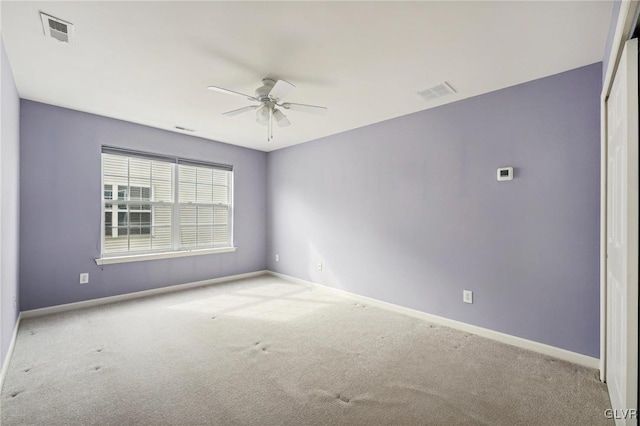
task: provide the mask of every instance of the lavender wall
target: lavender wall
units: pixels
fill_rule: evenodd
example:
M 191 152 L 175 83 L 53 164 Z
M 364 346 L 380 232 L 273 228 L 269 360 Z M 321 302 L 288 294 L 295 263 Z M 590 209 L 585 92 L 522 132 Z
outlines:
M 0 248 L 0 369 L 5 359 L 13 333 L 18 314 L 17 305 L 13 303 L 18 293 L 18 252 L 19 242 L 18 238 L 19 218 L 19 148 L 19 99 L 10 65 L 7 58 L 3 41 L 0 37 L 0 169 Z
M 265 269 L 266 153 L 48 105 L 21 100 L 21 189 L 20 308 L 26 310 L 243 273 Z M 94 261 L 100 254 L 100 214 L 101 195 L 100 156 L 102 144 L 125 147 L 138 150 L 205 160 L 234 165 L 234 243 L 237 248 L 236 253 L 228 253 L 111 265 L 97 266 Z M 78 285 L 80 272 L 90 272 L 90 284 Z
M 458 320 L 595 357 L 599 357 L 599 151 L 599 100 L 602 63 L 597 64 L 270 153 L 268 157 L 268 265 L 271 270 L 452 319 Z M 496 182 L 497 167 L 514 166 L 516 178 L 510 182 Z M 462 303 L 462 289 L 474 290 L 474 305 Z M 324 268 L 318 272 L 316 264 L 322 261 Z

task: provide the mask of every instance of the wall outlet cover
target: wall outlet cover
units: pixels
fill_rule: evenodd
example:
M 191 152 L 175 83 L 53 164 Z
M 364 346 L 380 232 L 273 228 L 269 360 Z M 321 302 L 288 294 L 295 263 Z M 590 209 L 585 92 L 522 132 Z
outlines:
M 81 273 L 80 276 L 80 284 L 87 284 L 89 281 L 89 273 Z
M 469 290 L 463 290 L 463 302 L 472 304 L 473 302 L 473 292 Z
M 513 167 L 505 167 L 501 168 L 497 168 L 497 180 L 500 181 L 508 181 L 513 180 Z

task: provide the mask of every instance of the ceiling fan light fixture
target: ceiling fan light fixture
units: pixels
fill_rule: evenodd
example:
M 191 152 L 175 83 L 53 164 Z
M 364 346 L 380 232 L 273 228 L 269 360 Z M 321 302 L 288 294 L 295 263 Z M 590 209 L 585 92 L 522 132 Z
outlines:
M 276 109 L 274 109 L 274 111 L 273 116 L 277 123 L 280 127 L 285 127 L 290 125 L 291 123 L 290 122 L 284 114 L 280 110 Z
M 269 112 L 269 108 L 266 106 L 262 106 L 256 110 L 256 116 L 257 122 L 263 125 L 268 125 L 270 116 Z

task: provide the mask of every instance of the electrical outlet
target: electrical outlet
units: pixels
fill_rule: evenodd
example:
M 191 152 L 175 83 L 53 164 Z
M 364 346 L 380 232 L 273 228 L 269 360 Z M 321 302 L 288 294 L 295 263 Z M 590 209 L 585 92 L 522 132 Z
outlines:
M 322 261 L 321 263 L 320 261 L 317 265 L 317 269 L 318 271 L 322 271 L 323 267 Z
M 473 302 L 473 292 L 469 290 L 463 290 L 463 302 L 472 304 Z
M 81 273 L 80 276 L 80 281 L 79 279 L 80 284 L 87 284 L 89 281 L 89 273 Z
M 278 262 L 279 262 L 279 254 L 275 254 L 275 261 Z

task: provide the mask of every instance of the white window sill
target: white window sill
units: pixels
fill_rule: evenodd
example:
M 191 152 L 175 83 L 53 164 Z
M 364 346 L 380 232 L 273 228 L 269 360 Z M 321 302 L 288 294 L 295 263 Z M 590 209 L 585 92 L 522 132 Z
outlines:
M 137 254 L 107 257 L 95 259 L 96 265 L 102 265 L 122 263 L 173 258 L 222 253 L 235 252 L 237 247 L 226 247 L 224 248 L 216 248 L 202 249 L 186 250 L 171 252 L 154 253 L 144 254 Z

